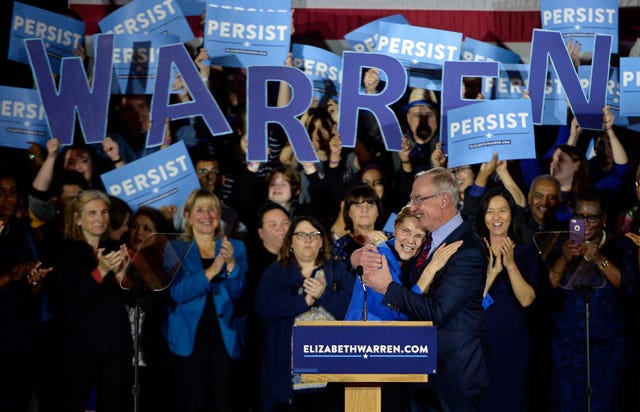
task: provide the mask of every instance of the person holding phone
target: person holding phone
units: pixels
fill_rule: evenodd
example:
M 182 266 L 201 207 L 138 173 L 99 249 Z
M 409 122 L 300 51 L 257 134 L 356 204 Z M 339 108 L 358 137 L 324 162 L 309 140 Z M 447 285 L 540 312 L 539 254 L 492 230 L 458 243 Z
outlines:
M 563 243 L 561 255 L 552 263 L 549 274 L 551 283 L 556 290 L 559 306 L 553 315 L 551 397 L 550 404 L 560 410 L 586 410 L 585 390 L 586 384 L 585 329 L 585 300 L 591 303 L 589 323 L 591 404 L 593 410 L 621 411 L 624 397 L 623 370 L 628 361 L 625 357 L 625 301 L 630 293 L 637 274 L 636 248 L 629 239 L 609 233 L 605 230 L 606 214 L 603 209 L 601 194 L 595 191 L 577 193 L 573 217 L 584 220 L 584 242 L 579 244 L 570 239 Z

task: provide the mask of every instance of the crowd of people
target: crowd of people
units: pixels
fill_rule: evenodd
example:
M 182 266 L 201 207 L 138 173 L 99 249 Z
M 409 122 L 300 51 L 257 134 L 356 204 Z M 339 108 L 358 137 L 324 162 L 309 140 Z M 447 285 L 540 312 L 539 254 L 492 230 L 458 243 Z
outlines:
M 536 159 L 504 161 L 497 154 L 483 162 L 449 169 L 439 141 L 439 93 L 417 88 L 409 89 L 394 109 L 404 133 L 400 152 L 387 151 L 376 119 L 361 112 L 355 148 L 343 147 L 337 128 L 337 101 L 317 102 L 301 117 L 320 162 L 300 163 L 280 126 L 269 125 L 267 161 L 248 163 L 244 100 L 247 95 L 245 70 L 206 66 L 207 52 L 202 47 L 193 55 L 197 67 L 234 131 L 214 138 L 200 117 L 171 121 L 163 147 L 144 147 L 150 124 L 150 95 L 118 95 L 111 98 L 108 133 L 101 145 L 86 145 L 79 134 L 72 145 L 63 148 L 54 136 L 43 147 L 35 143 L 27 150 L 0 147 L 0 352 L 4 361 L 0 378 L 0 411 L 131 411 L 134 374 L 140 367 L 140 387 L 134 390 L 143 411 L 341 411 L 344 392 L 339 384 L 309 387 L 294 384 L 291 366 L 291 333 L 296 319 L 379 320 L 429 320 L 437 327 L 437 373 L 425 384 L 384 385 L 382 409 L 390 411 L 584 411 L 588 401 L 596 411 L 627 411 L 640 409 L 640 364 L 634 330 L 639 321 L 638 276 L 640 272 L 640 151 L 633 131 L 615 126 L 611 109 L 603 107 L 603 132 L 584 132 L 574 118 L 564 126 L 536 126 Z M 183 204 L 134 208 L 106 192 L 99 176 L 181 140 L 187 145 L 200 185 Z M 362 90 L 371 94 L 382 88 L 378 70 L 369 68 L 362 73 Z M 571 218 L 585 223 L 581 240 L 568 236 Z M 287 86 L 281 85 L 272 98 L 283 106 L 291 96 Z M 478 97 L 470 81 L 464 95 Z M 186 90 L 175 98 L 189 100 Z

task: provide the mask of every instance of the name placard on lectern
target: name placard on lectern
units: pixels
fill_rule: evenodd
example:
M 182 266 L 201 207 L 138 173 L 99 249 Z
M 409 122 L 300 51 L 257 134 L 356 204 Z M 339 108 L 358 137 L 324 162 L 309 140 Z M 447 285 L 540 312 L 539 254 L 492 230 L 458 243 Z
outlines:
M 408 374 L 423 375 L 436 373 L 436 328 L 429 322 L 402 322 L 325 321 L 321 322 L 298 322 L 293 327 L 293 374 Z

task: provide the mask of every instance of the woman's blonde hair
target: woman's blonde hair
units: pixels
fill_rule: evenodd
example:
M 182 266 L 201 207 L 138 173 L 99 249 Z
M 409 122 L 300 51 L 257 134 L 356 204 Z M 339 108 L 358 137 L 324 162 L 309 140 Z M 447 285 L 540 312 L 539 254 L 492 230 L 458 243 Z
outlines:
M 211 202 L 219 215 L 219 223 L 214 232 L 214 237 L 220 237 L 222 232 L 221 227 L 221 205 L 217 196 L 213 193 L 207 190 L 201 189 L 196 189 L 188 196 L 184 206 L 185 228 L 185 234 L 189 236 L 193 236 L 193 228 L 191 223 L 187 217 L 188 214 L 191 214 L 193 208 L 198 200 L 207 200 Z
M 82 228 L 77 224 L 84 208 L 88 203 L 94 200 L 102 200 L 110 209 L 110 200 L 107 194 L 98 190 L 84 190 L 77 196 L 75 200 L 71 202 L 65 213 L 65 236 L 70 239 L 86 241 Z M 109 236 L 109 225 L 107 221 L 107 228 L 101 237 L 101 240 L 106 240 Z

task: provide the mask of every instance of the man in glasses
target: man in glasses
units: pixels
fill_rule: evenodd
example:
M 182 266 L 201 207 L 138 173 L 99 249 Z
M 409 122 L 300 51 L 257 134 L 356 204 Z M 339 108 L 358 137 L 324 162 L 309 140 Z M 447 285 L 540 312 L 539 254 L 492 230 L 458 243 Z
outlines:
M 212 192 L 217 195 L 220 200 L 222 213 L 221 220 L 222 229 L 225 235 L 241 239 L 245 237 L 246 231 L 246 227 L 239 219 L 237 211 L 225 204 L 220 190 L 225 181 L 225 177 L 220 160 L 217 156 L 205 151 L 201 151 L 196 155 L 192 155 L 192 159 L 196 173 L 202 189 Z M 176 229 L 180 230 L 184 228 L 184 221 L 182 207 L 169 206 L 161 208 L 164 214 L 170 216 Z
M 455 175 L 443 168 L 435 168 L 416 175 L 411 194 L 411 210 L 417 214 L 419 225 L 431 233 L 432 243 L 424 264 L 430 261 L 435 250 L 441 245 L 463 240 L 462 246 L 436 274 L 427 294 L 419 294 L 397 283 L 392 282 L 386 259 L 375 251 L 375 247 L 365 247 L 354 253 L 352 263 L 363 265 L 365 285 L 385 295 L 382 304 L 408 315 L 411 320 L 432 321 L 438 329 L 437 340 L 438 356 L 437 373 L 429 378 L 429 384 L 412 386 L 410 390 L 411 411 L 478 411 L 479 400 L 484 390 L 490 383 L 487 363 L 482 342 L 482 332 L 484 325 L 482 302 L 485 283 L 487 262 L 485 249 L 469 222 L 464 221 L 457 209 L 459 190 Z

